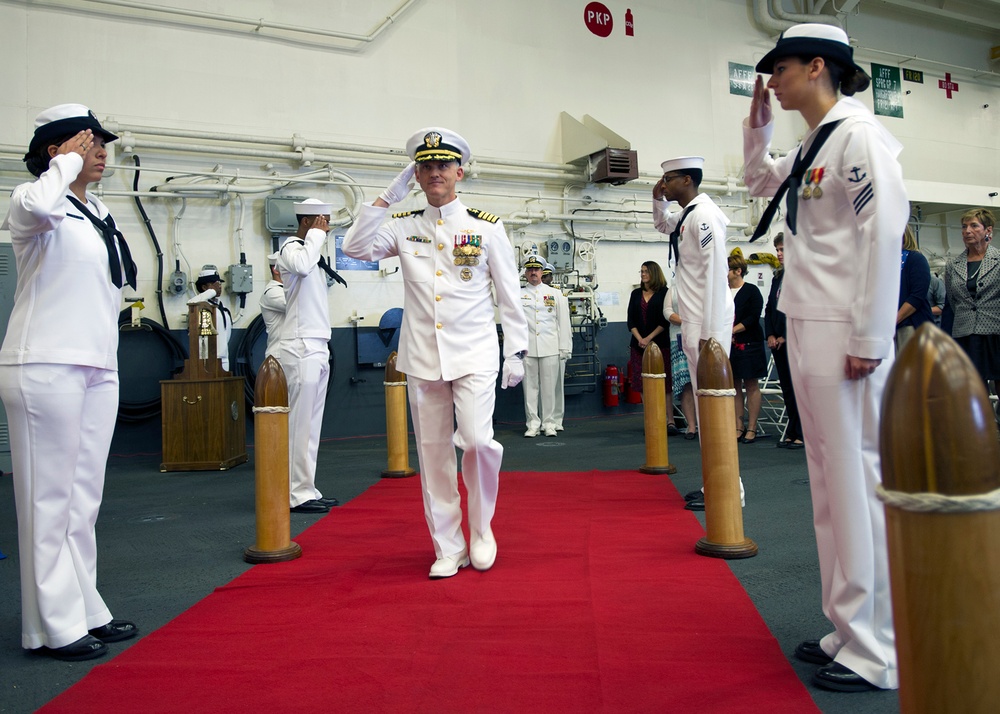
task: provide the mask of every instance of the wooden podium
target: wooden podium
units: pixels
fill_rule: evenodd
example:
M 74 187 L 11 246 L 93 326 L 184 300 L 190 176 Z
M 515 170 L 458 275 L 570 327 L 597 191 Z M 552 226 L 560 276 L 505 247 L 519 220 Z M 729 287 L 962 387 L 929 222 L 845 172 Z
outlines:
M 247 461 L 244 386 L 244 378 L 232 376 L 224 370 L 217 354 L 216 308 L 208 302 L 188 306 L 189 357 L 184 364 L 184 369 L 171 380 L 161 380 L 162 420 L 162 456 L 161 471 L 225 470 Z M 200 358 L 200 340 L 207 337 L 207 359 Z

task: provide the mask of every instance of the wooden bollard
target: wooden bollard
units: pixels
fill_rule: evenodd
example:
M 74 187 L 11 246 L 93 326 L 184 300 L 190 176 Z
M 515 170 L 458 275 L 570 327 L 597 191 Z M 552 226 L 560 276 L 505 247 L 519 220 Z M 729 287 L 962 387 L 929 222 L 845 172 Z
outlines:
M 643 474 L 676 474 L 676 466 L 669 463 L 666 427 L 666 376 L 662 351 L 654 342 L 650 342 L 644 350 L 642 367 L 646 462 L 639 470 Z
M 387 361 L 384 380 L 385 389 L 388 467 L 380 473 L 383 478 L 398 478 L 414 476 L 415 472 L 408 464 L 409 448 L 406 407 L 406 376 L 396 368 L 397 352 L 392 352 Z
M 758 547 L 751 539 L 744 538 L 740 488 L 740 477 L 733 406 L 735 391 L 730 362 L 722 346 L 714 339 L 710 339 L 700 350 L 697 367 L 698 400 L 701 436 L 702 473 L 704 485 L 706 536 L 697 542 L 695 550 L 698 554 L 726 559 L 748 558 L 757 555 Z
M 256 380 L 254 398 L 256 526 L 256 544 L 244 550 L 244 561 L 252 563 L 267 563 L 282 562 L 301 557 L 301 547 L 290 540 L 290 510 L 288 411 L 287 383 L 279 362 L 272 356 L 268 356 L 259 369 Z
M 994 417 L 982 379 L 962 349 L 950 337 L 928 322 L 904 346 L 888 379 L 884 395 L 881 434 L 882 487 L 878 492 L 885 504 L 890 573 L 900 684 L 900 711 L 906 713 L 995 712 L 1000 704 L 1000 677 L 996 676 L 1000 652 L 1000 449 Z

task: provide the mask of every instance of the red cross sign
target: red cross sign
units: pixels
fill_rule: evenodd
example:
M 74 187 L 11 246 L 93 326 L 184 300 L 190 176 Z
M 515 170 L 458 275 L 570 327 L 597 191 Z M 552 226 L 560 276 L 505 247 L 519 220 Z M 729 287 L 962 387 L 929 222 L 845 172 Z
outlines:
M 951 74 L 946 72 L 944 80 L 939 80 L 938 84 L 940 88 L 945 90 L 948 99 L 952 99 L 952 92 L 956 92 L 959 91 L 959 85 L 956 83 L 951 81 Z

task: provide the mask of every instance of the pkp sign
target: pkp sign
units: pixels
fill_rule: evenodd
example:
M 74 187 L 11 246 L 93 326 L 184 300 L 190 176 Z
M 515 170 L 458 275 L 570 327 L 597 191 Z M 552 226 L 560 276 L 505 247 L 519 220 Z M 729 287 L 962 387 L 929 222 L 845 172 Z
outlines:
M 608 37 L 611 33 L 613 29 L 613 19 L 610 11 L 603 3 L 597 2 L 591 2 L 585 6 L 584 14 L 584 18 L 587 28 L 594 34 L 600 37 Z

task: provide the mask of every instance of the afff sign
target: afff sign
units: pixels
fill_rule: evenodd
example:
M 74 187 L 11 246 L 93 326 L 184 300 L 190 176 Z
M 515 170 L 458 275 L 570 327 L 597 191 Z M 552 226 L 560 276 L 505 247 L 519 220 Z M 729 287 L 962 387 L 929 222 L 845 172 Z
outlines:
M 586 5 L 584 12 L 584 18 L 587 28 L 594 34 L 600 37 L 608 37 L 611 33 L 613 29 L 613 19 L 610 11 L 603 3 L 597 2 L 591 2 Z

